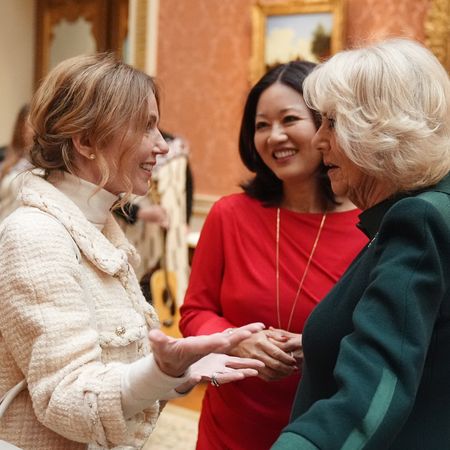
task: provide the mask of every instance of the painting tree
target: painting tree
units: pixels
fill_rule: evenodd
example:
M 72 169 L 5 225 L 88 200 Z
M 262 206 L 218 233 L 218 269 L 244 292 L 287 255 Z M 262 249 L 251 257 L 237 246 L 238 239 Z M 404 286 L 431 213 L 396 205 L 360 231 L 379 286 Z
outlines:
M 328 34 L 323 25 L 319 23 L 313 33 L 311 44 L 311 53 L 315 55 L 318 61 L 322 61 L 330 56 L 331 52 L 331 37 L 329 33 Z

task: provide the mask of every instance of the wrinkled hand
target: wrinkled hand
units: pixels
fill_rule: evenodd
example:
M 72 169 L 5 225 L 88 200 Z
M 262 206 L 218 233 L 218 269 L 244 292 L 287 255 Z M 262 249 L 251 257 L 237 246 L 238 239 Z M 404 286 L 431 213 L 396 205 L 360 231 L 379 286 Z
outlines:
M 258 360 L 246 358 L 242 358 L 221 354 L 211 353 L 191 365 L 190 370 L 190 379 L 185 383 L 177 387 L 176 391 L 180 393 L 185 393 L 191 389 L 201 381 L 210 381 L 214 373 L 215 378 L 219 384 L 223 384 L 244 379 L 244 378 L 258 375 L 258 371 L 264 367 L 264 363 Z
M 275 344 L 279 348 L 285 352 L 292 355 L 296 359 L 298 367 L 302 365 L 303 358 L 302 335 L 294 333 L 280 329 L 276 329 L 271 326 L 267 332 L 268 339 Z
M 290 375 L 297 369 L 296 360 L 268 338 L 269 330 L 264 330 L 253 334 L 238 344 L 228 353 L 235 356 L 257 359 L 264 363 L 265 367 L 259 370 L 259 377 L 266 381 L 274 381 Z
M 167 212 L 164 208 L 159 205 L 147 205 L 145 206 L 140 206 L 137 215 L 137 219 L 143 220 L 147 222 L 154 223 L 167 230 L 169 227 L 169 216 Z
M 210 353 L 226 353 L 238 343 L 264 328 L 263 323 L 253 323 L 242 327 L 234 329 L 232 333 L 225 332 L 202 336 L 194 336 L 178 339 L 165 335 L 160 329 L 154 329 L 149 332 L 149 338 L 153 351 L 154 358 L 162 372 L 170 376 L 175 377 L 182 376 L 189 366 Z

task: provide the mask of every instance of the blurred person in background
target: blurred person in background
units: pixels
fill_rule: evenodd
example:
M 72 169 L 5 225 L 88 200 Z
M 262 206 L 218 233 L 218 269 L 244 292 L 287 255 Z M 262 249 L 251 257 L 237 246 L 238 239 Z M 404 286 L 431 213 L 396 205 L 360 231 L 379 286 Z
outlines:
M 33 132 L 28 120 L 29 112 L 29 104 L 25 104 L 20 109 L 15 120 L 11 142 L 6 148 L 4 160 L 0 163 L 0 221 L 12 212 L 18 205 L 17 196 L 21 181 L 21 174 L 30 167 L 29 156 L 29 152 L 33 143 Z

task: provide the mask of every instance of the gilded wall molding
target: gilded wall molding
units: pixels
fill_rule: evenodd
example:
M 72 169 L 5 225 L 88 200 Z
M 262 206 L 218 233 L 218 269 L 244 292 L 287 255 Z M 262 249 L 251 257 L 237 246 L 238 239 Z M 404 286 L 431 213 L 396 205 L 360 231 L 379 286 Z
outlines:
M 442 64 L 449 70 L 450 68 L 450 54 L 449 50 L 450 28 L 450 0 L 431 0 L 431 4 L 426 17 L 425 26 L 425 43 L 429 49 L 433 52 Z
M 134 58 L 134 66 L 139 69 L 145 71 L 146 65 L 147 24 L 148 0 L 137 0 L 136 5 L 135 37 Z

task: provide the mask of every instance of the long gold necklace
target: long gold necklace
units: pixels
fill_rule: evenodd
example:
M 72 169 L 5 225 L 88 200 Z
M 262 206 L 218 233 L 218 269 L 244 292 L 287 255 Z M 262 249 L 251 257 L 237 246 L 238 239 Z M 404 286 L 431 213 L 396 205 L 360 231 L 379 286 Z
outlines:
M 326 219 L 327 212 L 325 211 L 322 217 L 317 234 L 304 271 L 301 277 L 290 314 L 286 330 L 289 331 L 299 297 L 314 254 Z M 280 306 L 279 279 L 279 252 L 280 230 L 281 221 L 280 214 L 280 208 L 277 208 L 276 233 L 276 301 L 278 325 L 279 329 L 282 329 L 281 323 Z

